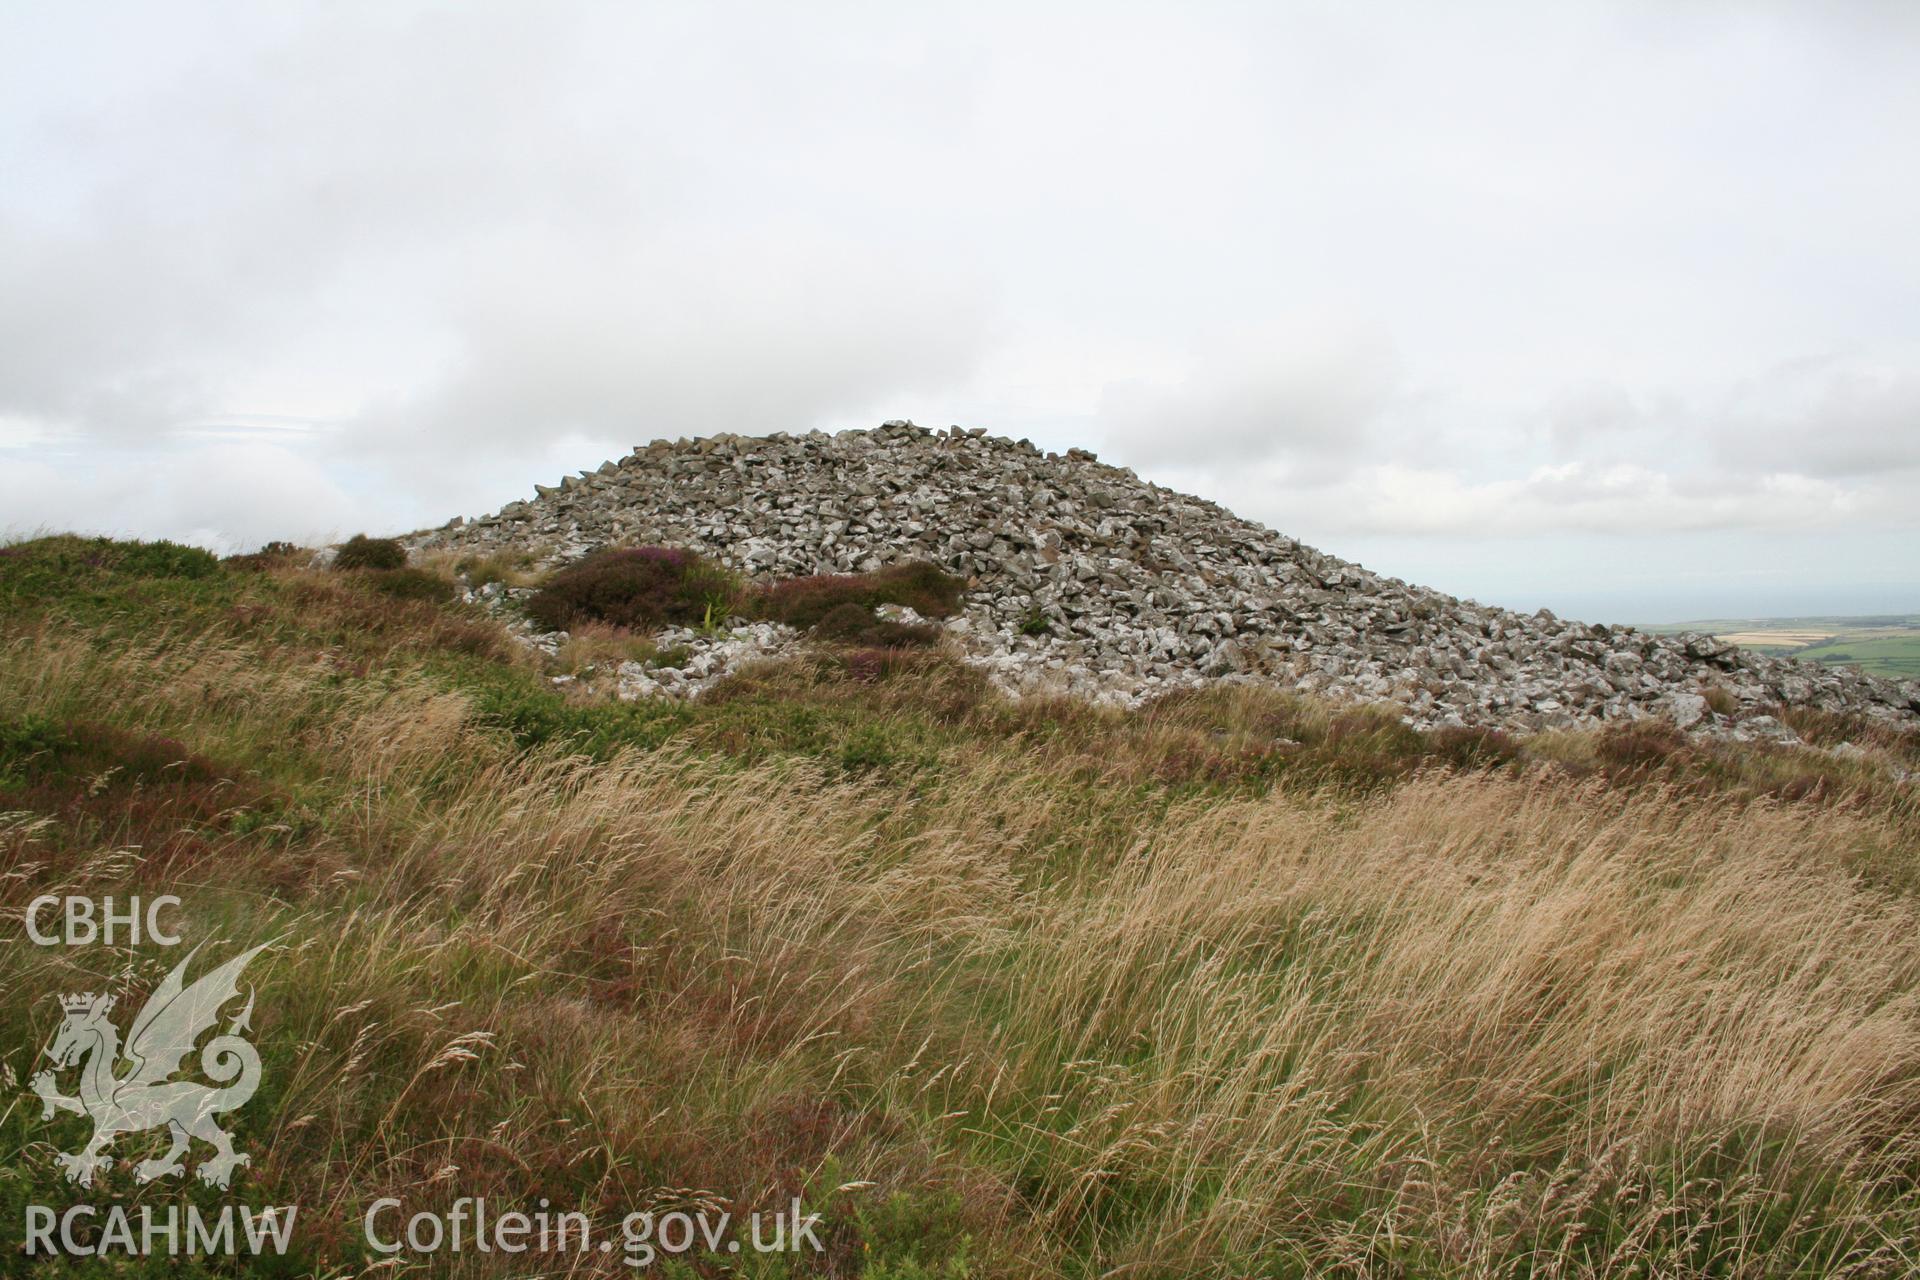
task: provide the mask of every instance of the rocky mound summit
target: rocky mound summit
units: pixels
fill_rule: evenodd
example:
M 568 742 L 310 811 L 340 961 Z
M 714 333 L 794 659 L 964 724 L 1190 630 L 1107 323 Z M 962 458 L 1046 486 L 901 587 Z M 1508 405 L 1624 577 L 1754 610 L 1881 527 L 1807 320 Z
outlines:
M 1497 724 L 1534 728 L 1663 714 L 1685 728 L 1790 740 L 1792 732 L 1767 713 L 1783 703 L 1920 725 L 1920 686 L 1741 651 L 1705 635 L 1664 636 L 1488 607 L 1394 580 L 1317 551 L 1204 500 L 1164 489 L 1077 448 L 1060 455 L 973 429 L 936 431 L 893 421 L 876 430 L 658 441 L 483 517 L 415 536 L 415 547 L 529 550 L 556 564 L 611 544 L 667 544 L 697 549 L 751 575 L 767 577 L 871 570 L 906 560 L 929 560 L 970 580 L 964 613 L 948 623 L 954 645 L 1011 693 L 1060 692 L 1128 705 L 1171 689 L 1220 680 L 1256 680 L 1357 701 L 1392 701 L 1417 725 Z

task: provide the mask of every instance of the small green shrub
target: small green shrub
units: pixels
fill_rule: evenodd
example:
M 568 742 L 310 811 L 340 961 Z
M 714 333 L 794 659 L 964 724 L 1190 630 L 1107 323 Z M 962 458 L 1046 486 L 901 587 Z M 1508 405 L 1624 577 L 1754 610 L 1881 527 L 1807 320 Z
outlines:
M 0 719 L 0 791 L 24 779 L 28 762 L 35 762 L 55 757 L 73 747 L 72 734 L 46 717 L 31 716 L 18 720 Z
M 875 770 L 882 770 L 898 762 L 901 757 L 886 729 L 878 725 L 864 725 L 853 730 L 842 745 L 840 756 L 841 767 L 850 773 L 862 773 Z
M 1048 617 L 1036 606 L 1027 613 L 1018 626 L 1019 633 L 1025 636 L 1036 637 L 1048 634 L 1052 628 Z
M 339 547 L 333 567 L 343 570 L 393 570 L 406 567 L 407 553 L 397 540 L 389 538 L 375 539 L 362 534 L 357 534 Z
M 138 542 L 61 534 L 0 546 L 0 602 L 18 603 L 62 601 L 66 603 L 101 602 L 121 591 L 130 580 L 193 581 L 219 579 L 222 562 L 204 549 L 166 541 Z
M 534 621 L 549 630 L 566 629 L 583 621 L 595 621 L 650 631 L 669 624 L 700 625 L 731 613 L 741 595 L 737 579 L 724 568 L 688 550 L 661 546 L 604 550 L 555 572 L 528 602 L 527 612 Z
M 219 572 L 219 560 L 205 549 L 164 541 L 114 543 L 102 566 L 116 573 L 134 577 L 197 579 L 211 576 Z

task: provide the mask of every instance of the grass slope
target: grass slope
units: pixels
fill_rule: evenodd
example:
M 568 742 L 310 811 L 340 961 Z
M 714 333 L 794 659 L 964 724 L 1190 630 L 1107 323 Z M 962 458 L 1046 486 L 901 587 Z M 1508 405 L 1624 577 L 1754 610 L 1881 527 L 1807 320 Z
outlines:
M 385 1194 L 418 1209 L 483 1194 L 497 1212 L 547 1201 L 612 1223 L 629 1210 L 689 1204 L 783 1207 L 794 1194 L 825 1216 L 823 1255 L 687 1257 L 666 1274 L 861 1277 L 1911 1275 L 1920 1264 L 1920 847 L 1912 740 L 1802 715 L 1804 735 L 1866 748 L 1848 758 L 1691 744 L 1653 727 L 1515 742 L 1497 734 L 1418 735 L 1387 718 L 1243 688 L 1175 698 L 1133 715 L 1001 700 L 947 658 L 832 650 L 739 677 L 700 703 L 615 704 L 558 688 L 486 618 L 370 575 L 215 561 L 182 549 L 57 538 L 0 549 L 0 909 L 14 919 L 38 893 L 181 895 L 189 941 L 281 942 L 250 970 L 265 1086 L 233 1125 L 253 1159 L 234 1195 L 302 1207 L 286 1275 L 354 1275 L 371 1263 L 358 1215 Z M 16 946 L 2 950 L 5 1074 L 23 1081 L 59 1020 L 58 993 L 112 989 L 131 1008 L 177 958 L 164 950 Z M 130 1181 L 137 1141 L 91 1194 L 65 1185 L 50 1160 L 88 1135 L 80 1117 L 45 1121 L 26 1094 L 0 1112 L 0 1222 L 21 1222 L 24 1204 L 220 1202 L 215 1192 Z M 465 1254 L 414 1261 L 420 1275 L 630 1275 L 617 1256 Z M 258 1274 L 251 1262 L 129 1261 L 127 1275 Z

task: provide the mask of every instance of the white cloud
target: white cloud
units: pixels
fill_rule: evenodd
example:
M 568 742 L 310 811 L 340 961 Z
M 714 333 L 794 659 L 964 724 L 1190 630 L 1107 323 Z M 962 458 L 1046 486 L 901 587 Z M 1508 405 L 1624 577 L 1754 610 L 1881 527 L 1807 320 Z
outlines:
M 1107 385 L 1097 412 L 1108 443 L 1144 464 L 1171 462 L 1232 466 L 1269 461 L 1281 464 L 1297 475 L 1336 472 L 1388 446 L 1378 430 L 1382 419 L 1406 395 L 1399 356 L 1386 341 L 1371 335 L 1329 333 L 1304 324 L 1287 331 L 1269 331 L 1256 344 L 1236 336 L 1198 356 L 1177 383 L 1122 381 Z
M 1920 351 L 1909 351 L 1904 359 L 1874 360 L 1857 356 L 1829 356 L 1783 363 L 1736 387 L 1714 428 L 1713 439 L 1717 460 L 1735 469 L 1779 471 L 1834 478 L 1887 476 L 1920 468 Z
M 1501 538 L 1519 564 L 1654 529 L 1703 555 L 1712 529 L 1761 558 L 1761 529 L 1912 544 L 1920 533 L 1920 173 L 1909 157 L 1920 122 L 1920 27 L 1903 4 L 1786 5 L 1157 6 L 987 2 L 933 13 L 848 5 L 613 6 L 611 4 L 13 6 L 0 19 L 0 372 L 0 521 L 254 538 L 335 527 L 403 528 L 481 510 L 651 436 L 860 425 L 893 416 L 985 426 L 1059 447 L 1083 443 L 1340 550 L 1393 538 L 1412 564 L 1436 541 Z
M 6 533 L 67 532 L 163 538 L 205 546 L 223 553 L 250 550 L 279 537 L 313 543 L 384 523 L 386 512 L 347 491 L 322 464 L 281 443 L 233 442 L 203 443 L 132 455 L 117 452 L 102 459 L 9 460 L 0 471 L 0 510 L 7 512 Z

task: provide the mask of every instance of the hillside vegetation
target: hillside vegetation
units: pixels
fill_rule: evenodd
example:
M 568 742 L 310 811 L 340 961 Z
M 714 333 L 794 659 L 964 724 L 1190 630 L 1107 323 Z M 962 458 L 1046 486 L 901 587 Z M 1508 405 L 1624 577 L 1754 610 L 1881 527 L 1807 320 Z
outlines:
M 943 649 L 831 645 L 736 675 L 695 702 L 602 699 L 455 598 L 441 568 L 316 570 L 292 552 L 227 561 L 168 545 L 50 537 L 0 549 L 0 907 L 13 920 L 40 893 L 180 895 L 189 942 L 278 943 L 249 969 L 265 1085 L 231 1127 L 254 1161 L 235 1188 L 248 1201 L 302 1206 L 286 1275 L 392 1274 L 361 1240 L 360 1213 L 381 1195 L 417 1208 L 480 1195 L 500 1209 L 547 1200 L 612 1223 L 631 1210 L 686 1204 L 782 1207 L 796 1194 L 824 1217 L 822 1254 L 686 1257 L 665 1274 L 852 1277 L 1907 1276 L 1920 1271 L 1920 828 L 1914 738 L 1812 711 L 1782 711 L 1802 737 L 1845 754 L 1688 740 L 1654 721 L 1589 733 L 1414 732 L 1394 717 L 1242 686 L 1175 695 L 1133 713 L 1002 697 Z M 6 1016 L 0 1061 L 17 1102 L 0 1110 L 0 1221 L 83 1198 L 51 1161 L 89 1133 L 81 1117 L 46 1120 L 22 1088 L 73 990 L 117 991 L 132 1006 L 178 958 L 157 948 L 35 948 L 0 949 Z M 472 1252 L 411 1265 L 427 1275 L 631 1275 L 616 1253 L 509 1258 Z M 133 1140 L 94 1197 L 155 1204 L 216 1192 L 132 1183 Z M 123 1274 L 254 1274 L 255 1263 L 158 1259 Z

